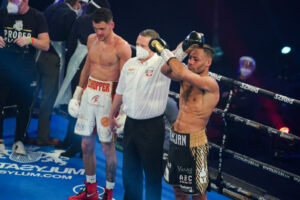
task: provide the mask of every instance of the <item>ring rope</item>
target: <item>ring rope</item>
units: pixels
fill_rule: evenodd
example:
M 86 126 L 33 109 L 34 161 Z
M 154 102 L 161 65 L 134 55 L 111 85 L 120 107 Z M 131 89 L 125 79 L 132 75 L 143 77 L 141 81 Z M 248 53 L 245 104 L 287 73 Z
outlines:
M 296 140 L 300 140 L 300 137 L 290 133 L 287 134 L 269 126 L 265 125 L 262 124 L 252 120 L 244 118 L 235 114 L 229 113 L 227 113 L 223 110 L 216 108 L 215 108 L 213 112 L 222 116 L 225 112 L 226 117 L 227 117 L 231 120 L 244 124 L 244 125 L 252 127 L 267 133 L 270 134 L 276 135 L 281 137 L 292 141 Z
M 300 176 L 295 174 L 281 169 L 276 167 L 269 164 L 264 163 L 260 161 L 254 159 L 247 156 L 233 151 L 228 149 L 225 149 L 224 152 L 231 156 L 233 158 L 249 165 L 262 169 L 271 173 L 282 177 L 287 179 L 291 180 L 300 184 Z M 219 145 L 209 142 L 210 148 L 220 149 L 221 148 Z
M 260 94 L 267 97 L 274 99 L 274 100 L 294 105 L 300 106 L 300 101 L 296 99 L 291 98 L 283 95 L 279 94 L 263 89 L 257 87 L 249 84 L 244 83 L 240 81 L 223 76 L 212 72 L 209 72 L 209 76 L 210 76 L 219 82 L 223 82 L 232 84 L 240 88 L 248 91 L 253 93 Z

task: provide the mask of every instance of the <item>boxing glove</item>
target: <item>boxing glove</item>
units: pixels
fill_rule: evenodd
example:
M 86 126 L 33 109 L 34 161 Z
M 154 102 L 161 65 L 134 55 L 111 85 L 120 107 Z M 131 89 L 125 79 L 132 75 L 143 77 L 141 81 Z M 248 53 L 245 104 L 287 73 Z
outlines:
M 198 46 L 199 47 L 203 47 L 203 45 L 205 41 L 204 34 L 202 33 L 197 33 L 196 31 L 192 31 L 185 39 L 183 42 L 182 46 L 182 50 L 187 53 L 190 53 L 193 49 L 193 48 Z
M 163 39 L 159 38 L 152 38 L 149 42 L 149 44 L 148 45 L 151 50 L 159 55 L 167 62 L 172 58 L 176 56 L 168 49 L 167 44 Z
M 71 116 L 75 118 L 77 118 L 77 117 L 79 113 L 80 103 L 82 92 L 83 89 L 79 86 L 77 86 L 72 98 L 69 103 L 68 106 L 68 111 Z
M 166 43 L 163 39 L 159 38 L 152 38 L 149 42 L 148 47 L 149 45 L 150 50 L 160 55 L 163 49 L 166 48 L 167 48 L 167 44 Z

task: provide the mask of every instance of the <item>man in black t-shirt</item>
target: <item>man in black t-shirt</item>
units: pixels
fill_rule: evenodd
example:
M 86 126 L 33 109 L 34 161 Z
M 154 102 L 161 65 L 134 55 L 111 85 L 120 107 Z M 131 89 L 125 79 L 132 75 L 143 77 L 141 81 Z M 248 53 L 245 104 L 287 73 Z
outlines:
M 28 0 L 9 0 L 7 7 L 0 9 L 0 93 L 0 142 L 3 148 L 4 145 L 3 138 L 3 122 L 4 118 L 3 113 L 3 109 L 7 104 L 11 104 L 13 102 L 8 102 L 8 97 L 14 100 L 17 105 L 18 113 L 16 119 L 16 124 L 15 139 L 13 147 L 13 152 L 20 154 L 27 155 L 23 143 L 23 142 L 30 119 L 31 109 L 33 102 L 34 92 L 36 91 L 37 79 L 37 71 L 35 65 L 35 61 L 36 49 L 47 51 L 49 48 L 49 38 L 47 25 L 44 16 L 38 11 L 29 7 L 28 4 Z

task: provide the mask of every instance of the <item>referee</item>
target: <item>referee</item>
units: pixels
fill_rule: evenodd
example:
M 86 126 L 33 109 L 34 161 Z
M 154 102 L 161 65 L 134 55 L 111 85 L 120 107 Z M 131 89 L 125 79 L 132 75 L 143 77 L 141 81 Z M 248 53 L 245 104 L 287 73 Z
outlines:
M 163 146 L 165 130 L 165 126 L 163 116 L 166 106 L 168 97 L 168 93 L 171 80 L 161 73 L 160 69 L 165 63 L 161 57 L 151 51 L 148 46 L 149 41 L 153 38 L 158 38 L 159 34 L 153 30 L 149 29 L 141 32 L 138 37 L 136 43 L 136 56 L 128 60 L 123 66 L 120 77 L 109 118 L 110 118 L 110 126 L 112 130 L 117 124 L 114 117 L 122 103 L 127 117 L 124 128 L 123 149 L 123 183 L 125 191 L 124 200 L 141 200 L 143 192 L 143 170 L 145 174 L 146 190 L 146 200 L 153 200 L 161 199 L 161 180 L 163 168 L 162 162 Z

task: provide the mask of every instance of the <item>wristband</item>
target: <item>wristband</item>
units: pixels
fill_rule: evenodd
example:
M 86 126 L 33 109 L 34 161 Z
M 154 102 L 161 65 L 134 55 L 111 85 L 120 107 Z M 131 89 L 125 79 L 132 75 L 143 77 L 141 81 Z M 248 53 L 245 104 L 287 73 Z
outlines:
M 29 43 L 30 46 L 32 43 L 32 38 L 30 37 L 28 37 Z
M 161 57 L 164 58 L 162 59 L 168 63 L 168 61 L 172 58 L 176 57 L 175 56 L 171 51 L 167 49 L 163 49 L 161 53 Z
M 186 57 L 188 54 L 187 53 L 183 51 L 182 47 L 178 47 L 180 48 L 176 49 L 174 53 L 176 58 L 180 61 L 183 61 Z
M 79 100 L 80 101 L 83 89 L 82 87 L 78 86 L 77 86 L 73 95 L 73 99 Z
M 30 37 L 31 41 L 31 45 L 35 44 L 34 43 L 34 38 L 32 37 Z

